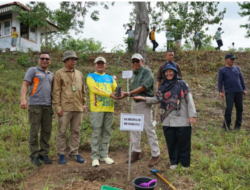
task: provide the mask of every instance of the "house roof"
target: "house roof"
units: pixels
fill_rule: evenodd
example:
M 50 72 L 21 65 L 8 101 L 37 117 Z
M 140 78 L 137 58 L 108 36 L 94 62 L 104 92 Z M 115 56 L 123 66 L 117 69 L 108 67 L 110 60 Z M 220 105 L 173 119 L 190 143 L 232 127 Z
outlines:
M 12 3 L 8 3 L 6 4 L 0 5 L 0 15 L 1 13 L 10 12 L 12 10 L 12 6 L 18 6 L 22 8 L 23 10 L 30 11 L 30 9 L 26 6 L 22 4 L 19 2 L 10 2 Z M 42 32 L 45 33 L 49 33 L 58 31 L 59 28 L 54 24 L 47 20 L 46 20 L 50 26 L 47 31 Z

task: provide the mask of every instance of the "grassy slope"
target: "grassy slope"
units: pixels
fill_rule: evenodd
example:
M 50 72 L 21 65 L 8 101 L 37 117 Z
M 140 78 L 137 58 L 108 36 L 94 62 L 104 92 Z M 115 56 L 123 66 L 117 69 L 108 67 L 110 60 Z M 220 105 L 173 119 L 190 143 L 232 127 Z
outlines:
M 250 155 L 249 151 L 250 147 L 249 138 L 249 98 L 244 99 L 243 130 L 236 133 L 226 133 L 220 129 L 223 121 L 223 103 L 219 98 L 217 91 L 217 72 L 220 67 L 224 65 L 224 53 L 199 51 L 198 56 L 198 75 L 194 75 L 193 60 L 194 52 L 184 52 L 176 54 L 176 60 L 180 64 L 183 71 L 184 78 L 188 83 L 192 90 L 198 114 L 197 125 L 193 130 L 192 143 L 192 165 L 187 175 L 180 167 L 176 172 L 168 171 L 169 180 L 181 188 L 181 183 L 188 181 L 194 189 L 250 189 Z M 30 164 L 29 156 L 28 141 L 29 128 L 27 117 L 27 110 L 23 110 L 19 109 L 20 91 L 24 75 L 28 67 L 36 65 L 37 54 L 30 53 L 28 54 L 0 54 L 0 99 L 1 97 L 0 109 L 0 187 L 10 183 L 16 183 L 23 179 L 28 174 L 35 172 L 36 167 Z M 110 149 L 115 150 L 119 148 L 123 148 L 127 149 L 128 145 L 127 141 L 128 133 L 119 133 L 119 113 L 130 113 L 130 103 L 123 101 L 117 101 L 115 119 L 113 125 L 113 131 L 111 140 Z M 118 76 L 118 84 L 126 90 L 126 80 L 121 79 L 122 70 L 131 70 L 130 55 L 124 55 L 118 66 L 116 55 L 108 54 L 102 54 L 109 61 L 107 73 Z M 81 146 L 82 149 L 90 149 L 90 144 L 91 130 L 88 111 L 84 116 L 82 127 Z M 235 63 L 240 66 L 245 78 L 246 86 L 250 87 L 250 77 L 248 76 L 250 55 L 249 53 L 238 53 L 239 60 Z M 79 62 L 77 68 L 83 72 L 84 76 L 93 71 L 93 61 L 97 54 L 88 55 L 88 60 L 82 58 Z M 149 54 L 149 66 L 156 75 L 158 66 L 164 62 L 164 53 Z M 49 69 L 54 72 L 63 66 L 61 62 L 62 52 L 54 52 L 52 55 L 52 64 Z M 51 140 L 51 156 L 56 154 L 56 142 L 57 120 L 54 114 L 53 129 Z M 157 132 L 160 142 L 160 146 L 161 150 L 166 149 L 165 140 L 159 124 Z M 145 135 L 143 135 L 143 149 L 148 151 L 148 147 Z M 168 155 L 162 155 L 162 158 L 168 161 Z

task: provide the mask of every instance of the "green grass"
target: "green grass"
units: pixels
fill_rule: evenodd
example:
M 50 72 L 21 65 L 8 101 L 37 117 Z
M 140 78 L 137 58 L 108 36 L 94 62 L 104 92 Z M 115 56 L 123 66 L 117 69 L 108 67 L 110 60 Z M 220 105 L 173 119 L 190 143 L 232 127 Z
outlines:
M 191 169 L 187 172 L 180 167 L 175 171 L 168 170 L 167 173 L 172 184 L 181 184 L 187 181 L 191 184 L 193 189 L 225 190 L 250 189 L 250 161 L 249 114 L 249 99 L 244 100 L 243 129 L 239 132 L 227 133 L 221 129 L 223 118 L 223 103 L 219 98 L 217 90 L 217 74 L 218 70 L 223 64 L 223 58 L 225 53 L 200 51 L 197 57 L 198 71 L 198 75 L 194 75 L 193 59 L 194 57 L 194 52 L 184 52 L 176 55 L 177 61 L 180 65 L 185 79 L 191 88 L 194 98 L 198 115 L 197 124 L 193 129 L 192 138 Z M 20 98 L 20 90 L 23 78 L 28 67 L 37 65 L 37 54 L 33 53 L 24 54 L 20 53 L 15 55 L 9 54 L 0 54 L 0 99 L 1 97 L 0 107 L 0 187 L 10 183 L 18 184 L 28 175 L 37 169 L 30 163 L 28 143 L 29 130 L 27 110 L 23 110 L 19 108 Z M 130 103 L 125 101 L 115 101 L 116 111 L 112 128 L 112 134 L 110 146 L 110 150 L 115 150 L 119 148 L 127 149 L 129 145 L 127 141 L 129 137 L 129 133 L 119 131 L 120 119 L 119 120 L 120 113 L 130 113 Z M 117 81 L 119 86 L 126 90 L 126 80 L 121 78 L 122 70 L 131 70 L 130 55 L 125 54 L 121 57 L 119 65 L 115 61 L 111 60 L 111 55 L 104 55 L 110 63 L 108 64 L 107 73 L 118 77 Z M 91 132 L 91 128 L 88 111 L 84 116 L 81 131 L 81 137 L 80 148 L 90 150 Z M 249 61 L 250 53 L 236 53 L 240 60 L 239 64 L 245 78 L 246 86 L 250 87 L 250 77 L 247 75 L 249 70 Z M 79 62 L 76 68 L 83 72 L 84 76 L 93 71 L 94 67 L 93 62 L 97 54 L 88 54 L 87 59 Z M 164 53 L 153 54 L 149 54 L 150 67 L 155 74 L 158 68 L 164 61 Z M 50 142 L 51 146 L 50 156 L 56 156 L 57 116 L 53 115 L 53 129 Z M 54 72 L 63 66 L 61 59 L 62 52 L 53 52 L 50 70 Z M 159 139 L 159 145 L 162 152 L 166 152 L 166 143 L 159 124 L 156 131 Z M 142 146 L 144 152 L 151 152 L 147 143 L 145 133 L 142 137 Z M 168 154 L 162 154 L 162 160 L 168 160 Z M 46 183 L 43 189 L 48 189 L 49 185 Z M 21 183 L 20 189 L 25 189 Z M 232 120 L 236 119 L 233 113 Z M 69 138 L 69 132 L 66 137 Z M 48 177 L 48 183 L 51 183 Z

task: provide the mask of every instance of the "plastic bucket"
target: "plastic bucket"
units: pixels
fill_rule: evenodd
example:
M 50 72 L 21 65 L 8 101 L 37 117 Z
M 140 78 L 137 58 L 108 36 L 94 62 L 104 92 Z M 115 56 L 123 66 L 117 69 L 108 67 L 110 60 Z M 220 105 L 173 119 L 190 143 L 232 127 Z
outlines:
M 154 179 L 147 177 L 139 177 L 135 179 L 134 178 L 133 183 L 135 187 L 135 190 L 154 190 L 154 188 L 157 184 L 157 182 L 151 184 L 150 187 L 142 187 L 138 185 L 142 183 L 143 183 L 147 182 L 146 183 Z

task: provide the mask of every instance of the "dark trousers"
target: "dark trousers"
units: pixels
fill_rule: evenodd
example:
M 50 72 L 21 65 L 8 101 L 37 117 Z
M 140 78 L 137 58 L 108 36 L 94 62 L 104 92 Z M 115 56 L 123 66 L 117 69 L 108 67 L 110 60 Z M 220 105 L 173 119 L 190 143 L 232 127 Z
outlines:
M 31 104 L 28 108 L 29 117 L 30 129 L 29 141 L 29 145 L 30 153 L 31 151 L 30 157 L 36 157 L 40 155 L 46 155 L 48 154 L 50 149 L 50 145 L 48 143 L 50 139 L 52 126 L 52 114 L 53 116 L 52 106 L 32 105 Z M 39 145 L 38 141 L 39 136 L 38 134 L 40 129 L 40 148 L 39 150 Z
M 153 51 L 156 51 L 154 50 L 158 47 L 158 43 L 154 40 L 150 41 L 153 43 Z
M 189 125 L 189 127 L 169 127 L 163 126 L 163 130 L 167 145 L 168 149 L 169 156 L 171 164 L 172 165 L 178 165 L 179 161 L 184 167 L 189 167 L 190 165 L 191 144 L 191 137 L 192 129 Z
M 218 47 L 214 49 L 219 50 L 221 49 L 219 48 L 223 46 L 223 44 L 222 40 L 217 40 Z
M 225 119 L 228 129 L 230 129 L 231 119 L 232 112 L 233 106 L 233 104 L 235 104 L 236 112 L 236 119 L 234 128 L 236 129 L 240 129 L 242 122 L 243 103 L 243 92 L 226 92 L 225 94 L 226 100 L 226 104 L 227 106 L 225 112 Z M 223 127 L 225 128 L 225 121 Z

